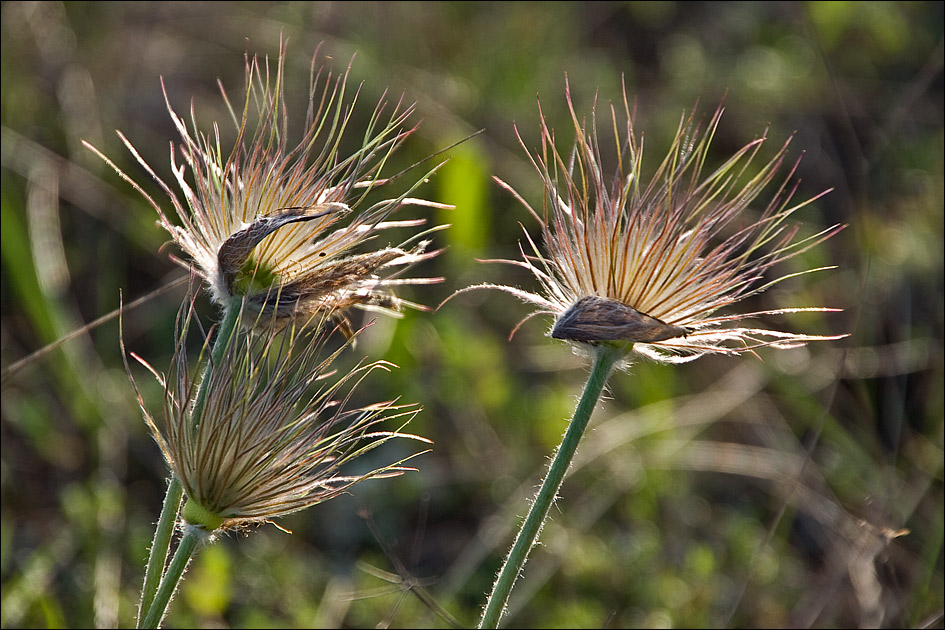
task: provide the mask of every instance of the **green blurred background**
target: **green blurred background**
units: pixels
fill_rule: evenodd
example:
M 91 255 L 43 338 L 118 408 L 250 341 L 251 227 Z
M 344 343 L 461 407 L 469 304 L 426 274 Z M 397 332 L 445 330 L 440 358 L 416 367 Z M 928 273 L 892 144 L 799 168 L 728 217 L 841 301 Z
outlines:
M 497 174 L 538 206 L 539 182 L 515 138 L 513 123 L 531 148 L 537 143 L 537 98 L 563 143 L 571 142 L 563 96 L 566 73 L 579 113 L 618 98 L 623 76 L 649 151 L 644 173 L 654 169 L 682 114 L 698 100 L 707 115 L 723 97 L 727 108 L 713 146 L 715 164 L 770 126 L 768 156 L 794 131 L 791 156 L 807 152 L 799 169 L 801 199 L 833 187 L 834 191 L 798 213 L 805 235 L 839 222 L 850 227 L 778 272 L 835 264 L 838 269 L 792 280 L 751 300 L 750 309 L 829 304 L 843 313 L 772 318 L 768 326 L 813 334 L 851 333 L 845 340 L 739 358 L 709 357 L 678 368 L 640 362 L 612 379 L 611 398 L 598 408 L 555 510 L 510 602 L 509 627 L 943 627 L 943 12 L 942 2 L 555 3 L 283 2 L 4 2 L 2 6 L 2 584 L 2 627 L 108 627 L 132 625 L 144 561 L 163 495 L 166 466 L 144 425 L 122 367 L 116 320 L 82 332 L 53 351 L 10 365 L 107 313 L 180 277 L 152 208 L 79 142 L 88 139 L 165 202 L 112 132 L 121 128 L 161 176 L 169 177 L 168 142 L 176 138 L 162 100 L 159 76 L 180 114 L 194 102 L 200 123 L 229 125 L 215 81 L 241 94 L 244 52 L 276 55 L 281 32 L 288 40 L 289 120 L 302 121 L 311 55 L 320 41 L 341 70 L 355 54 L 351 81 L 363 83 L 358 117 L 364 120 L 385 89 L 416 103 L 422 127 L 398 155 L 390 174 L 478 130 L 485 132 L 447 152 L 450 161 L 419 193 L 456 206 L 455 211 L 409 211 L 453 226 L 435 237 L 447 252 L 417 270 L 446 282 L 404 291 L 403 296 L 434 307 L 458 288 L 485 281 L 536 289 L 523 269 L 475 262 L 476 258 L 516 257 L 523 228 L 538 233 L 527 212 L 489 179 Z M 363 403 L 395 396 L 425 407 L 410 428 L 437 443 L 407 477 L 363 484 L 348 495 L 279 521 L 291 536 L 271 526 L 227 538 L 197 555 L 165 622 L 168 627 L 443 627 L 437 606 L 470 627 L 587 376 L 585 361 L 544 335 L 551 322 L 531 319 L 510 341 L 507 335 L 529 309 L 509 295 L 481 290 L 459 296 L 438 310 L 377 321 L 350 357 L 388 358 L 401 368 L 359 390 Z M 125 343 L 160 369 L 167 365 L 181 288 L 166 291 L 124 315 Z M 158 409 L 160 392 L 149 383 L 144 395 Z

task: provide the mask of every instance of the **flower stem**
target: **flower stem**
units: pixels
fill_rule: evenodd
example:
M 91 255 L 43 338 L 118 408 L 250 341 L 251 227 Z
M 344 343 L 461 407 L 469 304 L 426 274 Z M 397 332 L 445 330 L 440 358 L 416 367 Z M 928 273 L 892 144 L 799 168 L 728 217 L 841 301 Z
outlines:
M 571 421 L 527 516 L 499 573 L 479 624 L 479 628 L 497 628 L 500 618 L 505 611 L 511 590 L 527 559 L 529 552 L 536 542 L 548 513 L 587 426 L 592 412 L 617 361 L 626 354 L 628 348 L 620 348 L 609 345 L 601 345 L 596 348 L 594 365 Z
M 208 382 L 212 369 L 222 363 L 228 345 L 238 323 L 241 309 L 239 300 L 234 300 L 227 304 L 211 352 L 211 361 L 206 370 L 196 396 L 192 413 L 192 428 L 196 429 L 200 422 L 208 393 Z
M 161 579 L 169 550 L 170 543 L 182 499 L 183 489 L 176 477 L 172 476 L 169 482 L 167 491 L 151 547 L 139 604 L 138 619 L 138 628 L 144 627 L 140 624 L 151 608 Z
M 174 556 L 161 582 L 151 606 L 143 620 L 139 625 L 140 628 L 157 628 L 163 618 L 170 600 L 179 583 L 185 569 L 192 557 L 199 542 L 205 538 L 190 528 L 181 539 Z
M 143 620 L 150 617 L 150 612 L 162 579 L 171 541 L 182 501 L 183 489 L 178 479 L 172 476 L 170 480 L 150 551 L 138 610 L 138 628 L 142 628 Z M 209 373 L 213 366 L 220 364 L 229 341 L 236 327 L 239 317 L 240 307 L 238 303 L 231 303 L 225 309 L 218 333 L 211 351 L 211 362 L 200 384 L 193 407 L 192 418 L 195 428 L 199 423 L 207 396 Z

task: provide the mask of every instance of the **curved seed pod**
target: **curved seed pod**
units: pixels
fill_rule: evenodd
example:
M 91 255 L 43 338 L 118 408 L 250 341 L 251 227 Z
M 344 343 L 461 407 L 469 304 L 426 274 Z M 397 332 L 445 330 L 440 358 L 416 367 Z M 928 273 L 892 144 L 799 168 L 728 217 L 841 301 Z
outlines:
M 286 208 L 272 215 L 260 217 L 247 226 L 228 237 L 219 248 L 217 255 L 219 266 L 219 272 L 228 291 L 232 294 L 234 281 L 249 257 L 251 252 L 263 239 L 284 226 L 289 224 L 308 221 L 335 213 L 348 211 L 348 207 L 340 203 L 327 203 L 308 207 Z
M 680 337 L 685 337 L 692 332 L 689 328 L 667 324 L 656 318 L 640 312 L 621 302 L 597 296 L 587 296 L 575 302 L 557 318 L 551 332 L 551 337 L 558 339 L 585 342 L 606 341 L 655 342 Z

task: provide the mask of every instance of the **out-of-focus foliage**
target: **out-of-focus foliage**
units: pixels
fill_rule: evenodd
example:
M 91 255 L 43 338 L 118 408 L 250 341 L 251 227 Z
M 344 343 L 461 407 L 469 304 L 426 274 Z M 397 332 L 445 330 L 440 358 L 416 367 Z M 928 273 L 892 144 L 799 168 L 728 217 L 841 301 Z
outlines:
M 537 101 L 568 144 L 563 92 L 566 74 L 579 111 L 616 100 L 625 81 L 651 161 L 659 158 L 679 119 L 698 100 L 706 114 L 724 97 L 727 109 L 715 142 L 717 160 L 766 131 L 774 146 L 793 133 L 792 154 L 806 153 L 798 172 L 805 198 L 832 187 L 833 192 L 798 213 L 806 234 L 841 221 L 850 228 L 791 264 L 839 268 L 786 282 L 756 298 L 758 309 L 800 305 L 833 305 L 845 311 L 767 323 L 811 334 L 851 333 L 848 339 L 744 359 L 706 358 L 680 368 L 639 363 L 611 380 L 611 399 L 597 410 L 552 520 L 513 594 L 507 624 L 514 627 L 941 626 L 943 597 L 943 4 L 938 2 L 808 3 L 429 3 L 425 2 L 167 3 L 6 2 L 2 9 L 2 366 L 2 627 L 107 627 L 131 625 L 149 541 L 163 495 L 166 467 L 145 428 L 122 367 L 117 319 L 80 333 L 54 350 L 10 366 L 60 338 L 181 276 L 150 207 L 80 143 L 88 139 L 161 198 L 111 130 L 120 127 L 161 175 L 169 176 L 168 143 L 175 136 L 161 96 L 159 76 L 178 112 L 193 101 L 198 121 L 232 130 L 215 80 L 237 95 L 243 83 L 243 53 L 277 54 L 280 34 L 288 39 L 288 113 L 302 123 L 311 56 L 318 44 L 359 82 L 363 121 L 384 90 L 416 102 L 424 122 L 389 170 L 394 173 L 483 128 L 483 133 L 444 154 L 453 160 L 418 192 L 458 208 L 428 213 L 429 221 L 455 225 L 435 238 L 447 251 L 420 270 L 446 282 L 404 296 L 435 307 L 456 289 L 484 281 L 534 288 L 523 269 L 476 263 L 475 258 L 516 257 L 522 231 L 537 227 L 522 207 L 489 179 L 496 174 L 539 206 L 540 183 L 516 141 L 514 123 L 529 147 L 537 141 Z M 586 376 L 584 361 L 544 335 L 550 322 L 534 319 L 507 338 L 527 309 L 505 294 L 484 291 L 462 294 L 435 312 L 415 312 L 371 326 L 353 354 L 392 361 L 401 368 L 372 382 L 371 400 L 398 397 L 425 407 L 410 429 L 437 442 L 412 475 L 374 483 L 281 522 L 293 535 L 271 527 L 221 541 L 198 555 L 170 611 L 167 627 L 435 627 L 447 624 L 431 603 L 471 626 Z M 182 288 L 171 288 L 123 314 L 124 343 L 155 366 L 167 365 Z

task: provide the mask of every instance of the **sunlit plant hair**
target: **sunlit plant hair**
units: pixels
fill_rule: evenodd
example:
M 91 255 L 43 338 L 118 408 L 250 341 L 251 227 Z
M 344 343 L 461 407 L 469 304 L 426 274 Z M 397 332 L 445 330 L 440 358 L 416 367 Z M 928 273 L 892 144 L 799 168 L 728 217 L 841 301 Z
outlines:
M 840 225 L 797 240 L 798 227 L 785 224 L 792 214 L 818 197 L 793 204 L 796 164 L 780 174 L 789 140 L 768 161 L 756 168 L 754 162 L 766 140 L 765 136 L 750 142 L 708 175 L 702 174 L 722 111 L 720 106 L 703 130 L 694 112 L 682 118 L 669 150 L 651 177 L 642 176 L 643 141 L 635 132 L 625 89 L 621 112 L 611 104 L 610 124 L 615 135 L 615 171 L 609 175 L 605 170 L 594 104 L 589 127 L 577 116 L 568 90 L 567 101 L 575 135 L 572 152 L 562 155 L 556 147 L 554 133 L 540 115 L 541 150 L 533 153 L 519 140 L 541 177 L 545 190 L 543 211 L 538 212 L 507 184 L 497 178 L 541 224 L 543 249 L 526 234 L 530 250 L 520 261 L 498 260 L 526 268 L 537 278 L 543 290 L 540 294 L 513 287 L 485 284 L 469 288 L 497 288 L 540 307 L 532 316 L 546 312 L 556 318 L 550 336 L 577 344 L 622 343 L 643 355 L 663 362 L 686 362 L 708 353 L 738 354 L 764 346 L 788 347 L 812 340 L 837 338 L 806 335 L 730 324 L 762 315 L 833 310 L 828 308 L 781 308 L 760 312 L 734 313 L 718 312 L 797 273 L 761 281 L 770 267 L 801 253 L 839 231 Z M 756 215 L 753 204 L 773 184 L 770 200 Z
M 317 50 L 312 61 L 308 104 L 301 141 L 291 145 L 284 85 L 285 45 L 281 45 L 274 73 L 268 61 L 246 55 L 246 95 L 239 109 L 234 108 L 221 83 L 220 88 L 238 132 L 232 150 L 224 151 L 222 134 L 215 123 L 212 133 L 201 132 L 192 106 L 189 124 L 175 112 L 164 88 L 166 106 L 181 138 L 178 148 L 171 144 L 171 167 L 183 200 L 156 173 L 122 133 L 117 134 L 136 159 L 169 196 L 180 226 L 145 190 L 94 147 L 87 145 L 136 188 L 157 211 L 160 221 L 207 282 L 213 299 L 220 304 L 246 297 L 246 308 L 287 318 L 306 317 L 317 311 L 331 314 L 351 333 L 345 311 L 352 307 L 398 312 L 403 306 L 420 307 L 394 295 L 393 286 L 439 282 L 440 278 L 398 278 L 409 266 L 435 255 L 422 232 L 395 246 L 386 246 L 367 252 L 358 251 L 358 246 L 376 238 L 384 228 L 420 226 L 424 220 L 389 221 L 390 214 L 403 205 L 446 206 L 408 196 L 430 173 L 420 178 L 403 195 L 368 204 L 367 195 L 389 180 L 379 175 L 391 155 L 417 128 L 406 126 L 414 108 L 382 97 L 362 132 L 348 133 L 361 89 L 348 96 L 348 72 L 338 76 L 320 62 Z M 347 155 L 342 145 L 354 139 L 359 147 Z
M 155 375 L 164 389 L 164 413 L 151 413 L 138 392 L 138 398 L 143 414 L 174 476 L 181 482 L 187 499 L 182 515 L 189 525 L 211 533 L 274 519 L 335 497 L 353 485 L 368 479 L 395 476 L 407 471 L 403 459 L 367 472 L 346 473 L 346 464 L 397 437 L 429 443 L 427 439 L 400 431 L 419 410 L 415 405 L 400 405 L 393 401 L 381 401 L 366 405 L 353 405 L 350 396 L 367 375 L 393 367 L 384 361 L 363 363 L 349 371 L 338 373 L 332 364 L 346 345 L 327 351 L 328 326 L 307 327 L 298 322 L 279 333 L 274 330 L 271 316 L 267 334 L 231 334 L 221 351 L 213 351 L 220 361 L 203 371 L 205 400 L 195 403 L 199 379 L 188 355 L 187 340 L 194 317 L 192 299 L 186 300 L 178 317 L 175 351 L 169 372 L 162 376 L 139 357 L 132 355 Z M 209 341 L 204 341 L 201 364 L 209 360 Z M 258 320 L 247 326 L 258 330 L 264 328 Z M 243 311 L 239 317 L 267 317 Z M 381 429 L 379 425 L 392 423 L 393 429 Z

